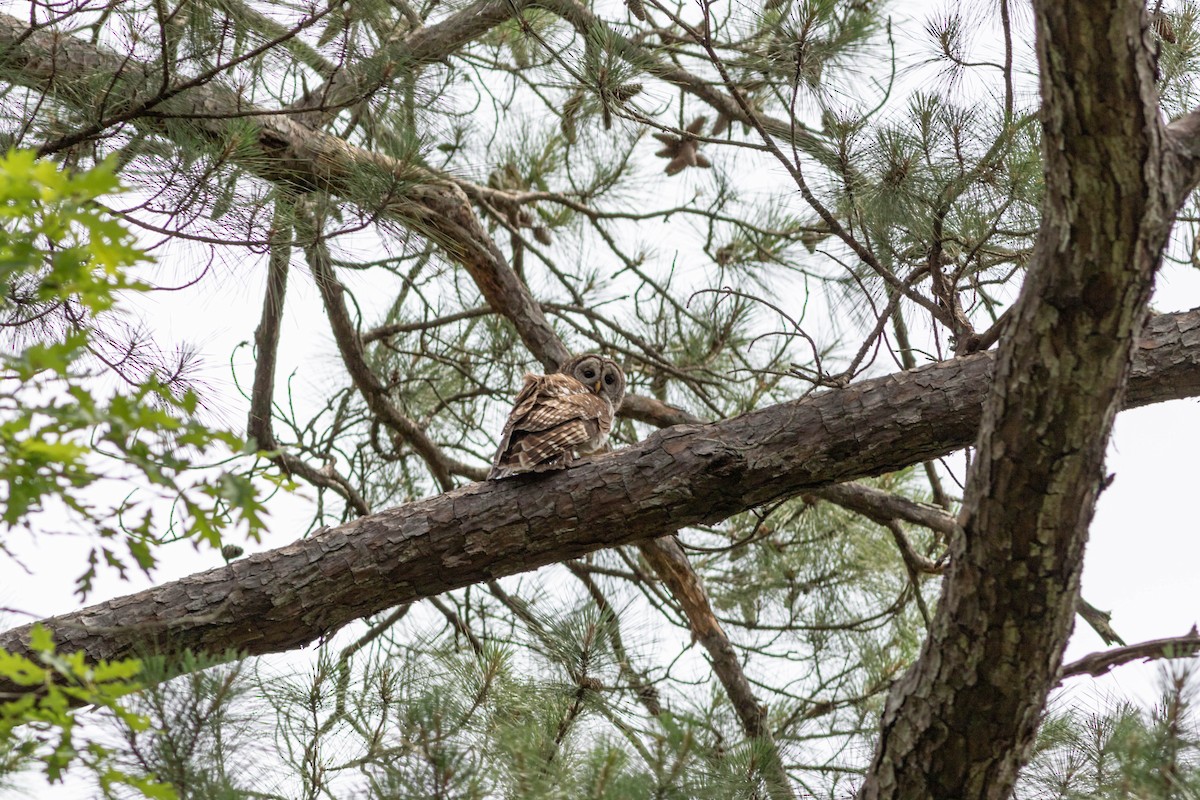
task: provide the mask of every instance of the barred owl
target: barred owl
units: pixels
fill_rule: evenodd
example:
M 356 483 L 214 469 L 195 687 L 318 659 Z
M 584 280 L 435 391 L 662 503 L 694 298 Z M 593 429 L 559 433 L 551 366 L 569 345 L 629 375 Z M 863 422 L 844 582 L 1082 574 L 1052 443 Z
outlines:
M 625 377 L 619 365 L 611 359 L 595 354 L 582 354 L 563 364 L 558 373 L 543 375 L 528 374 L 504 428 L 489 479 L 497 479 L 520 473 L 561 469 L 572 463 L 574 450 L 580 453 L 595 452 L 604 446 L 625 392 Z

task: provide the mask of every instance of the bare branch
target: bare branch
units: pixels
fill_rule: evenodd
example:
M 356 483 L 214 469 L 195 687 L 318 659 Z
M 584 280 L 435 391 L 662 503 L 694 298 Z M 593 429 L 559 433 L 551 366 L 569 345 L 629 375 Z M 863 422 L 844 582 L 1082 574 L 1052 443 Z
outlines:
M 866 485 L 851 483 L 844 483 L 814 491 L 810 494 L 861 514 L 877 522 L 900 520 L 923 526 L 948 538 L 954 535 L 956 523 L 953 516 L 934 506 L 918 502 Z
M 362 350 L 361 338 L 350 317 L 343 298 L 344 290 L 333 271 L 326 244 L 319 234 L 314 242 L 305 248 L 306 257 L 322 297 L 333 334 L 348 372 L 370 409 L 424 459 L 434 477 L 445 491 L 454 485 L 452 474 L 479 475 L 480 469 L 449 458 L 417 423 L 406 417 L 390 398 L 386 388 L 367 363 Z
M 1116 644 L 1124 646 L 1124 642 L 1111 626 L 1111 613 L 1102 611 L 1079 596 L 1076 601 L 1076 611 L 1102 639 L 1107 645 Z
M 370 512 L 364 497 L 343 476 L 329 469 L 318 469 L 294 454 L 281 451 L 272 426 L 272 415 L 278 347 L 291 253 L 291 228 L 284 223 L 284 215 L 277 209 L 268 263 L 268 273 L 260 322 L 255 332 L 255 372 L 251 392 L 247 436 L 255 440 L 259 449 L 268 452 L 270 460 L 285 473 L 303 478 L 313 485 L 331 489 L 343 497 L 360 516 Z
M 437 23 L 419 28 L 405 35 L 392 35 L 384 46 L 368 56 L 334 73 L 326 84 L 312 88 L 290 107 L 302 123 L 313 128 L 319 128 L 335 116 L 338 110 L 357 103 L 390 84 L 398 76 L 408 74 L 415 68 L 448 56 L 496 26 L 520 13 L 525 3 L 520 0 L 479 0 Z
M 168 656 L 188 650 L 212 654 L 279 652 L 300 646 L 365 615 L 475 583 L 582 556 L 588 552 L 665 535 L 688 525 L 713 522 L 767 502 L 833 483 L 891 471 L 953 451 L 973 441 L 991 378 L 993 355 L 980 353 L 770 407 L 711 425 L 672 427 L 618 453 L 592 458 L 561 472 L 471 485 L 362 518 L 272 551 L 249 555 L 232 564 L 44 621 L 63 647 L 99 659 L 156 651 Z M 1155 318 L 1144 334 L 1125 397 L 1127 407 L 1200 394 L 1200 310 Z M 29 625 L 0 634 L 0 647 L 16 652 L 26 649 Z
M 1192 658 L 1200 651 L 1200 636 L 1194 626 L 1190 633 L 1183 636 L 1158 639 L 1091 654 L 1064 666 L 1060 673 L 1060 680 L 1084 674 L 1098 677 L 1105 674 L 1114 668 L 1135 661 L 1151 661 L 1161 659 Z
M 290 241 L 290 227 L 281 225 L 281 214 L 277 211 L 274 232 L 278 240 L 272 242 L 268 262 L 268 273 L 260 322 L 255 332 L 255 372 L 251 393 L 247 435 L 257 441 L 259 449 L 272 450 L 277 446 L 271 423 L 276 363 L 291 252 Z
M 709 653 L 712 669 L 722 683 L 747 736 L 762 743 L 767 763 L 763 765 L 762 772 L 773 800 L 794 797 L 767 718 L 767 707 L 758 701 L 737 657 L 737 653 L 714 613 L 703 585 L 689 562 L 686 554 L 673 535 L 643 542 L 639 546 L 640 552 L 679 603 L 688 621 L 692 635 Z

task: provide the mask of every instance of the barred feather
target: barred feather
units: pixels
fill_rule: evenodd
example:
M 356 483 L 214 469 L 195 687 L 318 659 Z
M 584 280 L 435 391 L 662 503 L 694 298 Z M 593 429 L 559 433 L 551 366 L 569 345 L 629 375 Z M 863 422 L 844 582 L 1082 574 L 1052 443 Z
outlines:
M 494 479 L 525 472 L 538 472 L 563 468 L 571 464 L 574 452 L 591 453 L 604 446 L 613 423 L 615 408 L 610 398 L 568 374 L 556 373 L 549 375 L 526 375 L 524 385 L 518 395 L 505 426 L 489 478 Z M 625 391 L 621 376 L 618 401 Z M 598 356 L 591 357 L 603 361 L 608 361 Z

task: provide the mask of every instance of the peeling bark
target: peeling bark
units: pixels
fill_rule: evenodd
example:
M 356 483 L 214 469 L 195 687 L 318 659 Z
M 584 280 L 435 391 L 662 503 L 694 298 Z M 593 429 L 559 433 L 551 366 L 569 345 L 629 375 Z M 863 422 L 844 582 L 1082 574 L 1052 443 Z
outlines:
M 1200 652 L 1200 635 L 1193 626 L 1193 630 L 1184 636 L 1159 639 L 1126 646 L 1125 645 L 1109 650 L 1090 654 L 1063 667 L 1059 676 L 1063 679 L 1079 675 L 1102 676 L 1118 666 L 1135 661 L 1149 661 L 1161 659 L 1191 658 Z
M 665 537 L 641 543 L 639 551 L 670 591 L 672 596 L 681 605 L 693 637 L 709 654 L 713 671 L 724 688 L 746 736 L 761 746 L 764 763 L 759 768 L 766 782 L 767 795 L 774 800 L 789 800 L 795 797 L 768 720 L 767 707 L 759 702 L 738 658 L 737 653 L 715 614 L 703 585 L 682 547 L 674 536 Z

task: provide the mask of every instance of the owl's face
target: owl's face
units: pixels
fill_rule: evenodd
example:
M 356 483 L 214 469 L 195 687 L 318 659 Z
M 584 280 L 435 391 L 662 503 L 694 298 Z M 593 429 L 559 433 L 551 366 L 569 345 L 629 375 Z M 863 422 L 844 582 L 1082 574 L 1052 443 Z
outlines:
M 625 394 L 625 377 L 620 366 L 614 360 L 595 354 L 585 354 L 574 357 L 563 365 L 560 371 L 573 377 L 595 394 L 604 397 L 610 401 L 615 412 L 620 406 Z

